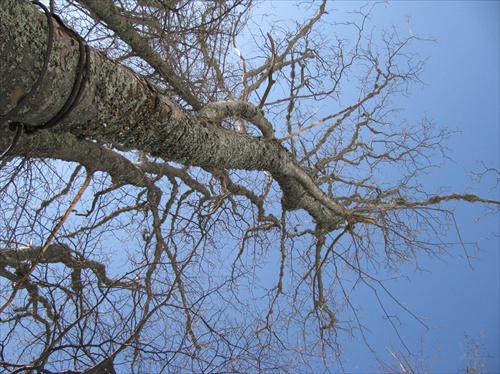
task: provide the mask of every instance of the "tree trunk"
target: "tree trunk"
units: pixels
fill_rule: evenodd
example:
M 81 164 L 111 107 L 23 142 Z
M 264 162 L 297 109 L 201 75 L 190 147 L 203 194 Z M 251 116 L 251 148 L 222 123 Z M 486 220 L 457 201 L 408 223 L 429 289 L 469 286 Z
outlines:
M 99 52 L 91 49 L 91 67 L 89 83 L 80 104 L 54 131 L 71 133 L 81 138 L 97 139 L 106 143 L 119 143 L 129 148 L 141 150 L 164 159 L 197 166 L 234 169 L 261 170 L 280 169 L 280 163 L 286 159 L 286 150 L 275 142 L 264 141 L 260 138 L 234 132 L 206 119 L 202 121 L 194 115 L 185 111 L 170 98 L 162 94 L 144 79 L 126 67 L 115 63 Z M 1 5 L 3 42 L 0 51 L 2 56 L 0 99 L 2 115 L 6 114 L 29 90 L 36 79 L 45 55 L 48 32 L 46 17 L 28 2 L 8 0 Z M 13 120 L 34 125 L 41 125 L 55 115 L 70 94 L 78 65 L 79 54 L 77 41 L 56 21 L 56 30 L 51 62 L 45 79 L 34 98 Z
M 318 188 L 304 170 L 298 166 L 286 148 L 270 135 L 271 131 L 263 132 L 266 137 L 257 137 L 232 131 L 221 126 L 219 121 L 226 115 L 240 114 L 245 118 L 262 116 L 258 109 L 245 102 L 235 109 L 231 102 L 222 102 L 210 105 L 197 113 L 189 112 L 129 68 L 114 62 L 98 51 L 90 49 L 90 70 L 88 82 L 82 97 L 76 108 L 60 123 L 49 130 L 55 137 L 72 135 L 81 141 L 88 139 L 107 144 L 119 144 L 128 148 L 146 152 L 152 156 L 188 165 L 212 169 L 268 170 L 280 185 L 284 195 L 283 202 L 286 209 L 304 208 L 325 227 L 332 229 L 338 226 L 339 218 L 348 218 L 349 212 L 329 198 Z M 46 75 L 34 97 L 22 109 L 15 106 L 28 93 L 40 74 L 47 49 L 48 29 L 46 16 L 28 1 L 4 0 L 0 7 L 0 36 L 0 120 L 14 108 L 21 109 L 8 120 L 39 126 L 52 118 L 64 104 L 72 89 L 79 63 L 79 48 L 74 35 L 58 20 L 54 21 L 54 42 L 49 66 Z M 53 158 L 68 159 L 56 142 L 44 143 L 46 154 Z M 0 130 L 0 153 L 7 148 L 13 136 L 5 125 Z M 20 144 L 30 143 L 30 147 L 37 147 L 39 134 L 32 135 L 22 134 Z

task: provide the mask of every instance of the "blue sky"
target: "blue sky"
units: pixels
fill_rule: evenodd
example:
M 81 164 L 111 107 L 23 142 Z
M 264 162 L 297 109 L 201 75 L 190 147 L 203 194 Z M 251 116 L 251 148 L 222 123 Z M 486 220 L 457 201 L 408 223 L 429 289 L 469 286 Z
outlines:
M 370 25 L 379 29 L 397 26 L 401 36 L 416 35 L 435 39 L 436 43 L 425 42 L 412 44 L 411 49 L 422 57 L 431 57 L 422 76 L 425 86 L 415 86 L 409 97 L 403 98 L 396 105 L 404 108 L 404 115 L 410 121 L 418 121 L 424 114 L 435 123 L 462 130 L 449 141 L 451 161 L 422 180 L 428 193 L 469 192 L 500 200 L 498 189 L 490 191 L 495 186 L 496 176 L 487 174 L 477 190 L 473 189 L 467 171 L 479 171 L 483 160 L 487 166 L 499 168 L 499 43 L 499 1 L 395 1 L 375 7 Z M 404 324 L 399 331 L 404 341 L 415 352 L 423 349 L 422 357 L 433 372 L 455 372 L 466 367 L 462 359 L 466 334 L 474 338 L 481 334 L 482 353 L 489 356 L 487 363 L 490 372 L 500 372 L 499 357 L 500 348 L 499 339 L 499 242 L 498 238 L 499 216 L 482 217 L 483 207 L 462 203 L 455 206 L 456 216 L 462 240 L 467 243 L 481 240 L 477 257 L 469 261 L 464 256 L 464 249 L 458 244 L 442 260 L 421 258 L 419 265 L 424 271 L 415 272 L 412 268 L 404 269 L 409 281 L 399 280 L 390 284 L 392 293 L 415 314 L 424 318 L 429 330 L 407 316 L 402 316 Z M 383 317 L 374 297 L 360 290 L 351 300 L 361 306 L 365 324 L 372 331 L 370 341 L 382 356 L 392 345 L 397 349 L 399 344 Z M 379 368 L 362 341 L 354 341 L 346 346 L 345 369 L 352 372 L 372 372 Z M 260 13 L 272 12 L 285 20 L 293 16 L 302 16 L 293 5 L 295 1 L 263 1 Z M 344 11 L 357 9 L 367 2 L 341 1 L 328 3 L 328 21 L 334 22 L 346 17 Z M 456 232 L 450 231 L 449 241 L 458 241 Z M 255 17 L 256 23 L 267 19 Z
M 418 120 L 423 113 L 436 122 L 462 131 L 449 141 L 452 161 L 424 180 L 428 192 L 444 188 L 444 192 L 476 192 L 499 200 L 499 190 L 489 191 L 497 182 L 492 174 L 483 180 L 478 190 L 473 190 L 469 184 L 468 171 L 481 169 L 481 160 L 488 166 L 499 167 L 499 2 L 433 1 L 399 1 L 378 7 L 374 13 L 373 24 L 388 26 L 394 24 L 409 32 L 407 20 L 410 16 L 409 26 L 415 35 L 435 38 L 438 43 L 422 43 L 413 46 L 421 56 L 432 56 L 422 77 L 427 86 L 413 90 L 410 97 L 403 101 L 407 117 Z M 426 322 L 432 329 L 427 331 L 410 320 L 402 330 L 405 340 L 417 351 L 423 341 L 423 358 L 437 358 L 432 367 L 433 372 L 454 372 L 466 367 L 462 359 L 465 334 L 475 337 L 481 334 L 483 353 L 490 356 L 486 361 L 490 372 L 500 372 L 499 359 L 499 242 L 498 238 L 499 216 L 482 217 L 483 208 L 461 203 L 455 210 L 463 241 L 475 241 L 481 239 L 479 252 L 470 265 L 463 255 L 463 250 L 459 245 L 442 261 L 423 258 L 420 265 L 429 272 L 410 274 L 410 282 L 398 281 L 392 289 L 410 309 L 420 316 L 426 316 Z M 367 372 L 376 368 L 359 341 L 348 346 L 350 362 L 346 368 L 359 372 Z M 375 337 L 378 332 L 382 338 L 377 348 L 382 350 L 392 343 L 385 339 L 385 325 L 380 324 L 380 312 L 375 311 L 371 321 Z M 354 8 L 358 2 L 329 3 L 331 8 Z M 365 315 L 370 316 L 371 310 L 367 305 Z M 450 232 L 450 240 L 456 235 Z
M 462 130 L 449 143 L 451 161 L 423 180 L 428 192 L 472 192 L 494 199 L 500 199 L 498 188 L 494 191 L 496 176 L 486 175 L 477 191 L 470 184 L 468 171 L 481 170 L 481 160 L 488 166 L 499 168 L 499 122 L 499 1 L 460 1 L 398 1 L 380 5 L 374 10 L 372 24 L 381 27 L 398 26 L 402 35 L 406 36 L 410 31 L 417 36 L 435 38 L 437 43 L 416 43 L 411 48 L 423 57 L 431 56 L 422 78 L 426 85 L 415 87 L 408 98 L 400 98 L 405 117 L 418 121 L 424 113 L 435 122 Z M 456 206 L 456 217 L 463 242 L 480 241 L 478 257 L 467 261 L 462 247 L 458 245 L 451 250 L 449 255 L 440 260 L 423 258 L 419 264 L 423 272 L 417 272 L 407 268 L 408 281 L 400 280 L 391 284 L 391 291 L 416 315 L 424 317 L 430 331 L 410 318 L 403 317 L 406 324 L 399 329 L 406 344 L 416 352 L 423 347 L 423 357 L 435 372 L 455 372 L 466 367 L 462 359 L 465 334 L 474 337 L 482 335 L 483 354 L 488 355 L 487 364 L 490 372 L 500 372 L 499 355 L 500 350 L 499 305 L 500 262 L 498 233 L 499 215 L 482 217 L 483 207 L 462 203 Z M 388 328 L 388 324 L 382 321 L 380 308 L 376 307 L 374 297 L 359 291 L 352 300 L 362 306 L 365 322 L 372 332 L 371 341 L 381 355 L 392 345 L 398 348 L 398 342 Z M 345 369 L 352 372 L 374 372 L 378 367 L 362 341 L 354 341 L 346 346 Z M 345 1 L 328 3 L 329 16 L 334 21 L 338 15 L 336 9 L 342 12 L 358 8 L 366 2 Z M 286 10 L 295 11 L 291 1 L 273 1 L 271 11 L 286 17 Z M 457 241 L 456 232 L 450 232 L 450 241 Z M 264 1 L 263 8 L 272 3 Z
M 410 122 L 419 121 L 424 115 L 435 123 L 461 131 L 448 141 L 450 160 L 433 173 L 420 179 L 428 193 L 476 193 L 492 199 L 500 200 L 496 177 L 493 173 L 485 175 L 479 186 L 471 182 L 469 171 L 481 171 L 483 161 L 487 167 L 499 168 L 500 121 L 499 108 L 499 1 L 395 1 L 377 5 L 374 9 L 370 24 L 375 36 L 383 28 L 397 27 L 400 35 L 405 38 L 411 34 L 436 41 L 411 44 L 410 51 L 430 59 L 421 78 L 426 85 L 413 87 L 408 98 L 398 98 L 394 105 L 404 108 L 402 115 Z M 437 373 L 446 373 L 464 370 L 465 337 L 478 338 L 489 372 L 500 373 L 499 354 L 500 350 L 499 305 L 500 262 L 499 253 L 499 216 L 485 216 L 483 207 L 464 203 L 454 203 L 445 207 L 454 209 L 459 232 L 451 230 L 447 239 L 458 243 L 460 237 L 466 243 L 479 242 L 479 250 L 472 259 L 467 259 L 462 245 L 456 245 L 441 259 L 419 258 L 420 272 L 409 267 L 401 271 L 408 276 L 408 281 L 401 279 L 389 285 L 392 293 L 409 309 L 424 320 L 429 329 L 425 328 L 413 319 L 401 315 L 403 326 L 399 326 L 399 332 L 406 345 L 424 361 L 424 366 Z M 382 313 L 373 294 L 359 289 L 352 301 L 362 308 L 362 316 L 371 333 L 368 337 L 376 350 L 390 363 L 388 348 L 400 348 L 398 340 L 382 317 Z M 346 345 L 344 370 L 357 373 L 372 372 L 380 368 L 362 340 L 358 339 Z M 352 18 L 344 12 L 358 9 L 366 3 L 361 1 L 337 1 L 328 3 L 326 20 L 333 23 Z M 303 15 L 296 12 L 295 1 L 263 1 L 263 8 L 285 20 L 287 16 L 295 18 Z
M 472 189 L 466 172 L 481 169 L 480 159 L 491 167 L 499 167 L 499 2 L 479 2 L 401 1 L 378 5 L 374 11 L 371 25 L 381 28 L 396 25 L 403 37 L 412 34 L 436 39 L 436 43 L 414 43 L 411 48 L 423 57 L 431 57 L 422 78 L 426 85 L 414 87 L 409 97 L 397 99 L 409 121 L 418 121 L 424 114 L 438 124 L 447 125 L 462 130 L 449 143 L 451 161 L 422 181 L 429 193 L 464 192 L 476 193 L 499 200 L 498 190 L 488 191 L 496 184 L 495 176 L 487 175 L 477 190 Z M 404 324 L 399 330 L 404 341 L 415 353 L 423 348 L 423 357 L 434 372 L 455 372 L 466 367 L 462 359 L 465 334 L 474 337 L 482 334 L 483 355 L 488 355 L 487 364 L 490 372 L 500 372 L 499 359 L 499 237 L 491 239 L 494 233 L 498 234 L 499 216 L 482 217 L 482 207 L 461 203 L 456 206 L 456 216 L 463 242 L 481 241 L 477 258 L 468 261 L 461 246 L 457 245 L 442 260 L 421 258 L 419 265 L 423 272 L 415 272 L 412 268 L 404 269 L 410 281 L 399 280 L 390 284 L 392 293 L 415 314 L 424 318 L 430 330 L 424 328 L 413 319 L 402 316 Z M 391 345 L 397 348 L 399 344 L 386 322 L 382 321 L 381 311 L 372 295 L 368 295 L 361 290 L 351 300 L 363 307 L 364 322 L 372 331 L 370 341 L 382 356 Z M 379 367 L 362 341 L 347 343 L 344 368 L 351 372 L 373 372 Z M 300 16 L 291 1 L 263 1 L 261 15 L 267 10 L 285 19 L 291 15 Z M 341 11 L 358 9 L 364 2 L 329 2 L 329 22 L 337 21 Z M 449 241 L 458 241 L 456 233 L 451 231 Z

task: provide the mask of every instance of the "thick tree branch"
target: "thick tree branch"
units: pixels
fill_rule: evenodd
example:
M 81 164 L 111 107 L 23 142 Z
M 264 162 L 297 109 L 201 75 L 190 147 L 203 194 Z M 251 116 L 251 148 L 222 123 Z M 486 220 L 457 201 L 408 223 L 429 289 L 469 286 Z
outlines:
M 104 22 L 140 56 L 144 59 L 154 68 L 159 71 L 163 78 L 173 87 L 174 91 L 194 109 L 199 110 L 202 106 L 198 100 L 189 89 L 187 84 L 179 77 L 175 73 L 172 69 L 149 45 L 147 39 L 143 38 L 136 32 L 130 19 L 122 15 L 122 12 L 114 4 L 112 0 L 79 0 L 79 2 L 91 11 L 91 13 Z
M 426 119 L 410 124 L 397 113 L 398 94 L 406 94 L 410 83 L 418 82 L 424 62 L 406 49 L 415 36 L 399 37 L 395 31 L 383 32 L 381 46 L 367 30 L 371 12 L 354 13 L 355 22 L 338 23 L 337 15 L 326 16 L 326 0 L 296 7 L 310 16 L 302 22 L 274 22 L 268 13 L 259 21 L 250 0 L 207 1 L 171 0 L 50 0 L 50 8 L 88 36 L 90 65 L 84 64 L 73 32 L 55 15 L 53 47 L 47 55 L 47 18 L 30 0 L 0 0 L 0 280 L 0 295 L 13 295 L 1 309 L 0 365 L 4 370 L 85 373 L 115 372 L 141 372 L 213 372 L 296 371 L 321 357 L 330 369 L 330 357 L 342 360 L 342 334 L 367 331 L 352 295 L 362 286 L 372 290 L 384 317 L 397 330 L 398 311 L 386 309 L 386 300 L 418 320 L 386 287 L 387 275 L 400 276 L 401 264 L 417 264 L 420 254 L 437 255 L 462 244 L 466 256 L 476 243 L 463 235 L 447 236 L 457 202 L 483 203 L 488 211 L 497 214 L 500 202 L 471 194 L 429 195 L 418 177 L 446 158 L 445 142 L 452 131 L 437 128 Z M 58 125 L 31 133 L 13 132 L 43 125 L 61 111 L 79 79 L 78 68 L 89 65 L 88 83 L 75 109 Z M 238 60 L 231 51 L 238 40 L 246 54 Z M 10 154 L 2 154 L 13 143 Z
M 49 158 L 72 162 L 76 162 L 86 167 L 88 170 L 105 172 L 111 176 L 113 183 L 118 184 L 130 184 L 139 187 L 152 187 L 152 181 L 139 167 L 123 156 L 109 148 L 92 141 L 78 138 L 72 134 L 66 133 L 56 133 L 49 131 L 41 131 L 31 136 L 23 136 L 20 141 L 13 150 L 10 157 L 17 157 L 15 156 L 38 158 Z M 11 134 L 6 128 L 0 128 L 1 140 L 7 140 Z
M 37 262 L 41 264 L 56 263 L 61 263 L 69 268 L 77 270 L 86 269 L 90 269 L 95 275 L 100 282 L 109 287 L 128 288 L 137 286 L 135 282 L 116 280 L 108 278 L 105 265 L 97 261 L 89 260 L 79 260 L 72 255 L 74 252 L 67 244 L 50 244 L 40 257 L 42 247 L 38 246 L 26 246 L 15 248 L 0 248 L 0 264 L 3 270 L 7 266 L 16 269 L 22 268 L 24 263 L 28 262 L 31 263 Z
M 370 222 L 372 218 L 350 217 L 351 213 L 328 197 L 294 161 L 290 153 L 276 140 L 250 136 L 226 129 L 205 116 L 194 116 L 184 110 L 171 99 L 129 69 L 111 61 L 93 49 L 91 69 L 87 90 L 79 105 L 63 124 L 57 126 L 56 132 L 70 132 L 78 138 L 91 138 L 107 143 L 120 143 L 127 147 L 144 151 L 154 156 L 188 165 L 222 169 L 268 170 L 282 187 L 285 209 L 305 209 L 323 226 L 331 230 L 337 227 L 338 218 Z M 38 40 L 42 46 L 46 39 L 46 29 L 37 25 L 44 22 L 42 15 L 28 4 L 13 1 L 12 7 L 2 8 L 2 32 L 7 37 L 0 50 L 7 61 L 1 66 L 9 66 L 9 74 L 4 74 L 5 67 L 0 71 L 7 81 L 0 89 L 0 102 L 5 103 L 2 108 L 10 109 L 7 103 L 12 101 L 16 84 L 8 80 L 9 76 L 20 76 L 22 91 L 31 85 L 31 81 L 24 69 L 25 65 L 32 66 L 37 64 L 37 54 L 24 39 Z M 62 92 L 71 91 L 71 79 L 60 81 L 60 76 L 64 74 L 63 67 L 72 65 L 79 54 L 69 33 L 59 32 L 54 42 L 53 56 L 59 61 L 57 65 L 49 67 L 47 80 L 40 89 L 48 94 L 36 96 L 25 110 L 11 120 L 37 125 L 54 115 L 57 110 Z M 220 104 L 226 114 L 236 115 L 237 111 L 261 124 L 265 134 L 270 136 L 272 128 L 257 109 L 248 111 L 249 107 L 235 102 L 236 106 Z M 28 22 L 22 33 L 16 32 L 14 24 L 22 18 L 28 21 L 31 17 L 21 17 L 20 14 L 30 14 L 35 22 Z M 50 85 L 54 81 L 60 82 L 61 87 L 57 95 Z M 23 56 L 22 65 L 13 56 Z M 8 140 L 2 138 L 2 148 L 8 144 Z M 218 107 L 215 103 L 210 110 Z
M 265 117 L 261 109 L 247 102 L 236 100 L 230 100 L 228 101 L 221 101 L 207 104 L 203 109 L 198 112 L 198 116 L 201 120 L 205 119 L 216 123 L 220 123 L 225 118 L 232 116 L 239 116 L 249 121 L 257 127 L 258 127 L 262 134 L 266 138 L 274 138 L 275 131 L 272 125 Z

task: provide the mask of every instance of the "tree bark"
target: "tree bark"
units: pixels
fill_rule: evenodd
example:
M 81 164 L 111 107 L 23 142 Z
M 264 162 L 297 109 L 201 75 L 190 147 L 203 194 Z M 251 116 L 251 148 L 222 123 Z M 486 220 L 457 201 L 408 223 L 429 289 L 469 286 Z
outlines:
M 82 99 L 77 108 L 54 131 L 71 133 L 80 138 L 88 138 L 108 143 L 119 143 L 129 148 L 141 150 L 163 159 L 191 165 L 232 169 L 263 170 L 279 169 L 287 151 L 275 142 L 266 142 L 260 138 L 234 132 L 208 120 L 202 120 L 184 110 L 170 98 L 162 94 L 144 79 L 126 67 L 115 63 L 97 51 L 91 49 L 91 67 L 89 83 Z M 47 24 L 45 16 L 26 1 L 5 1 L 1 7 L 3 41 L 0 51 L 3 57 L 1 72 L 2 84 L 0 91 L 1 114 L 5 115 L 29 90 L 36 79 L 46 52 Z M 76 40 L 56 21 L 56 34 L 51 62 L 44 82 L 31 102 L 11 120 L 30 124 L 34 126 L 43 124 L 55 115 L 71 92 L 79 56 Z
M 306 209 L 324 228 L 335 229 L 342 218 L 348 218 L 351 214 L 321 191 L 302 168 L 294 161 L 292 155 L 273 137 L 271 131 L 266 131 L 265 137 L 257 137 L 228 130 L 219 124 L 224 114 L 234 115 L 236 106 L 222 103 L 212 104 L 208 110 L 201 110 L 199 114 L 188 112 L 173 100 L 132 70 L 109 59 L 101 52 L 91 49 L 91 63 L 88 83 L 79 104 L 62 122 L 49 130 L 55 136 L 66 136 L 70 134 L 81 140 L 87 139 L 109 144 L 120 144 L 130 149 L 137 149 L 164 160 L 211 169 L 268 170 L 280 185 L 284 195 L 283 202 L 285 209 Z M 0 33 L 2 41 L 0 45 L 0 118 L 8 114 L 31 88 L 39 75 L 47 49 L 48 29 L 46 16 L 28 1 L 4 0 L 0 6 Z M 25 107 L 21 108 L 10 120 L 38 126 L 43 124 L 54 116 L 64 104 L 72 89 L 79 61 L 78 42 L 62 23 L 54 22 L 55 30 L 51 60 L 45 77 L 38 91 Z M 8 147 L 13 136 L 4 125 L 0 130 L 0 153 Z M 54 158 L 69 159 L 53 141 L 54 148 L 44 152 Z M 259 117 L 259 112 L 248 110 L 250 104 L 245 103 L 242 114 L 254 118 Z M 36 147 L 38 134 L 22 135 L 20 144 L 31 136 L 31 144 Z

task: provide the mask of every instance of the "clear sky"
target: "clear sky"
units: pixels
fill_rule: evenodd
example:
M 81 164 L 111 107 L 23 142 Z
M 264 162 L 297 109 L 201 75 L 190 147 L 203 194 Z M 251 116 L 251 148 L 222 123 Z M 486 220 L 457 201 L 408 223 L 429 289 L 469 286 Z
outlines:
M 422 76 L 425 86 L 414 88 L 409 97 L 400 100 L 409 121 L 417 121 L 425 114 L 436 123 L 460 129 L 461 133 L 449 140 L 451 161 L 422 181 L 429 193 L 472 192 L 493 199 L 500 199 L 495 175 L 486 175 L 478 189 L 473 189 L 467 171 L 481 171 L 481 160 L 489 167 L 500 168 L 499 57 L 499 1 L 396 1 L 377 6 L 374 11 L 371 26 L 382 27 L 398 26 L 402 36 L 407 36 L 411 32 L 416 35 L 434 38 L 437 43 L 416 43 L 411 47 L 423 57 L 431 57 Z M 423 357 L 436 373 L 455 372 L 465 368 L 464 355 L 465 334 L 474 338 L 481 335 L 482 352 L 486 357 L 489 372 L 499 373 L 500 332 L 499 289 L 500 277 L 499 216 L 483 216 L 483 208 L 461 202 L 456 208 L 456 217 L 463 242 L 481 241 L 475 258 L 468 261 L 464 256 L 463 248 L 458 245 L 450 251 L 450 255 L 440 260 L 421 258 L 420 267 L 426 272 L 414 272 L 408 267 L 408 281 L 400 280 L 391 284 L 391 291 L 416 315 L 424 317 L 429 330 L 410 318 L 402 316 L 405 326 L 400 327 L 402 339 L 416 352 L 423 347 Z M 374 296 L 359 292 L 351 300 L 363 307 L 364 322 L 372 332 L 370 339 L 379 353 L 383 353 L 392 345 L 397 348 L 399 343 L 388 329 L 390 325 L 382 320 L 380 308 L 376 306 Z M 361 340 L 346 344 L 345 369 L 351 372 L 365 373 L 376 371 L 378 366 Z M 335 9 L 341 12 L 358 8 L 367 2 L 341 1 L 328 3 L 328 15 L 334 22 L 338 14 Z M 263 1 L 262 6 L 285 17 L 296 10 L 291 1 Z M 450 241 L 457 241 L 457 232 L 450 232 Z
M 438 43 L 420 43 L 413 46 L 421 56 L 432 56 L 422 77 L 427 86 L 415 89 L 403 103 L 408 118 L 418 120 L 423 113 L 439 124 L 445 124 L 463 131 L 450 140 L 451 156 L 453 160 L 424 180 L 429 192 L 437 191 L 441 187 L 446 192 L 468 192 L 484 194 L 495 199 L 500 198 L 498 189 L 491 191 L 496 183 L 496 176 L 491 175 L 483 180 L 478 190 L 471 189 L 466 171 L 480 170 L 482 160 L 490 167 L 499 167 L 500 122 L 499 107 L 499 1 L 397 1 L 375 8 L 373 23 L 386 26 L 398 25 L 402 33 L 411 31 L 416 35 L 435 38 Z M 456 216 L 464 242 L 482 239 L 477 257 L 469 265 L 459 245 L 444 261 L 423 259 L 420 265 L 430 272 L 410 274 L 410 282 L 399 281 L 392 290 L 417 315 L 426 317 L 426 322 L 432 329 L 427 331 L 413 321 L 401 329 L 404 339 L 417 351 L 423 338 L 423 358 L 437 358 L 432 367 L 432 372 L 453 372 L 466 368 L 462 357 L 466 334 L 472 337 L 482 336 L 483 354 L 491 356 L 486 361 L 490 372 L 500 373 L 499 358 L 499 282 L 499 242 L 498 238 L 499 216 L 482 217 L 482 208 L 462 203 L 457 205 Z M 348 346 L 350 362 L 346 368 L 359 372 L 368 372 L 376 368 L 359 341 Z M 386 324 L 380 324 L 380 311 L 376 310 L 370 319 L 373 334 L 381 334 L 379 350 L 391 346 L 385 335 Z M 328 4 L 333 9 L 353 8 L 363 2 L 338 2 Z M 372 314 L 368 304 L 363 310 L 366 317 Z M 457 236 L 450 233 L 450 240 Z
M 425 86 L 416 86 L 408 97 L 395 104 L 405 109 L 404 115 L 410 121 L 419 121 L 424 114 L 438 124 L 447 125 L 462 131 L 449 141 L 451 161 L 422 181 L 429 193 L 469 192 L 500 200 L 498 189 L 491 190 L 496 184 L 496 176 L 492 174 L 485 177 L 476 191 L 469 182 L 468 171 L 481 171 L 481 160 L 489 167 L 499 168 L 499 120 L 499 1 L 395 1 L 375 7 L 370 25 L 379 29 L 397 26 L 402 37 L 412 34 L 425 38 L 432 37 L 437 43 L 424 42 L 413 44 L 411 48 L 423 58 L 431 57 L 422 76 Z M 462 202 L 456 206 L 456 217 L 463 242 L 480 241 L 478 257 L 468 261 L 461 246 L 457 245 L 442 260 L 421 258 L 419 265 L 426 272 L 413 272 L 411 268 L 405 269 L 409 278 L 390 284 L 391 292 L 415 314 L 424 318 L 429 330 L 407 316 L 400 316 L 405 325 L 398 329 L 405 343 L 416 353 L 422 348 L 422 357 L 435 373 L 456 372 L 466 367 L 463 360 L 465 335 L 475 338 L 481 335 L 482 354 L 489 356 L 486 360 L 490 372 L 500 373 L 499 354 L 499 292 L 499 237 L 499 215 L 482 217 L 483 208 Z M 399 345 L 387 322 L 382 321 L 382 313 L 373 296 L 359 291 L 351 301 L 364 309 L 360 312 L 371 333 L 370 340 L 381 355 L 392 345 L 397 349 Z M 362 373 L 377 371 L 378 366 L 362 341 L 355 341 L 346 345 L 345 370 Z M 299 16 L 293 1 L 266 1 L 262 2 L 261 14 L 273 13 L 285 20 L 289 17 Z M 327 3 L 329 21 L 334 22 L 345 16 L 344 11 L 357 9 L 367 2 L 340 1 Z M 451 231 L 449 241 L 458 241 L 457 233 Z
M 437 124 L 460 130 L 448 143 L 450 160 L 438 170 L 421 181 L 429 193 L 476 193 L 492 199 L 500 200 L 496 174 L 491 173 L 485 176 L 476 190 L 470 182 L 469 171 L 481 171 L 481 160 L 489 167 L 499 168 L 500 121 L 499 108 L 499 1 L 395 1 L 375 6 L 370 24 L 374 29 L 374 36 L 383 28 L 397 27 L 400 35 L 405 38 L 412 33 L 423 38 L 433 38 L 436 42 L 415 43 L 409 48 L 423 58 L 430 57 L 422 78 L 426 85 L 414 88 L 408 97 L 395 104 L 405 109 L 403 115 L 410 121 L 419 121 L 424 114 Z M 400 280 L 390 285 L 392 292 L 416 315 L 423 318 L 430 329 L 426 329 L 413 319 L 401 316 L 404 326 L 400 326 L 399 331 L 406 344 L 416 353 L 422 350 L 420 358 L 424 359 L 424 366 L 436 373 L 447 373 L 465 370 L 465 336 L 481 338 L 480 342 L 489 372 L 500 373 L 499 282 L 499 216 L 484 216 L 482 207 L 462 203 L 446 206 L 454 209 L 463 242 L 480 242 L 476 258 L 467 260 L 460 245 L 455 246 L 445 258 L 439 259 L 420 258 L 419 266 L 425 272 L 416 272 L 407 268 L 408 281 Z M 378 353 L 383 355 L 391 347 L 401 347 L 386 322 L 382 321 L 382 313 L 372 294 L 360 291 L 352 299 L 361 307 L 365 323 L 372 333 L 369 337 Z M 379 367 L 360 339 L 348 344 L 344 369 L 360 373 L 376 371 Z M 367 3 L 355 1 L 328 2 L 328 20 L 333 22 L 345 19 L 345 12 L 357 9 Z M 263 1 L 263 6 L 284 19 L 297 16 L 293 1 Z M 457 232 L 451 230 L 448 240 L 459 241 Z
M 371 25 L 381 28 L 396 25 L 404 38 L 410 34 L 435 38 L 436 43 L 417 43 L 412 45 L 412 51 L 419 53 L 422 58 L 431 57 L 422 78 L 427 85 L 415 87 L 411 95 L 397 104 L 405 109 L 404 115 L 411 121 L 419 121 L 424 113 L 437 124 L 449 125 L 462 131 L 449 141 L 451 161 L 422 181 L 429 193 L 469 192 L 500 200 L 498 189 L 491 191 L 496 182 L 496 175 L 486 175 L 477 191 L 469 183 L 468 171 L 481 169 L 481 160 L 488 166 L 499 168 L 499 3 L 495 1 L 482 2 L 478 1 L 397 1 L 378 5 L 374 11 Z M 499 216 L 482 217 L 482 207 L 461 203 L 456 206 L 456 217 L 463 242 L 481 241 L 477 258 L 468 261 L 461 246 L 457 245 L 442 260 L 421 258 L 419 266 L 426 272 L 415 272 L 406 268 L 409 281 L 400 280 L 390 284 L 392 293 L 415 314 L 424 317 L 429 331 L 413 319 L 402 316 L 403 325 L 399 330 L 404 341 L 415 352 L 423 348 L 422 356 L 435 372 L 456 372 L 466 367 L 462 357 L 464 352 L 465 334 L 474 338 L 481 334 L 482 354 L 488 355 L 487 364 L 490 372 L 500 372 L 499 357 L 500 346 L 499 341 L 499 236 Z M 365 324 L 372 332 L 370 340 L 382 355 L 392 345 L 397 348 L 399 344 L 386 321 L 382 321 L 382 313 L 373 296 L 358 292 L 351 301 L 361 306 Z M 377 371 L 378 365 L 361 340 L 347 344 L 345 370 L 362 373 Z M 262 15 L 267 10 L 285 19 L 297 15 L 292 1 L 262 1 Z M 338 21 L 336 9 L 342 12 L 358 8 L 366 2 L 328 2 L 329 21 Z M 449 241 L 458 241 L 457 232 L 450 232 Z

